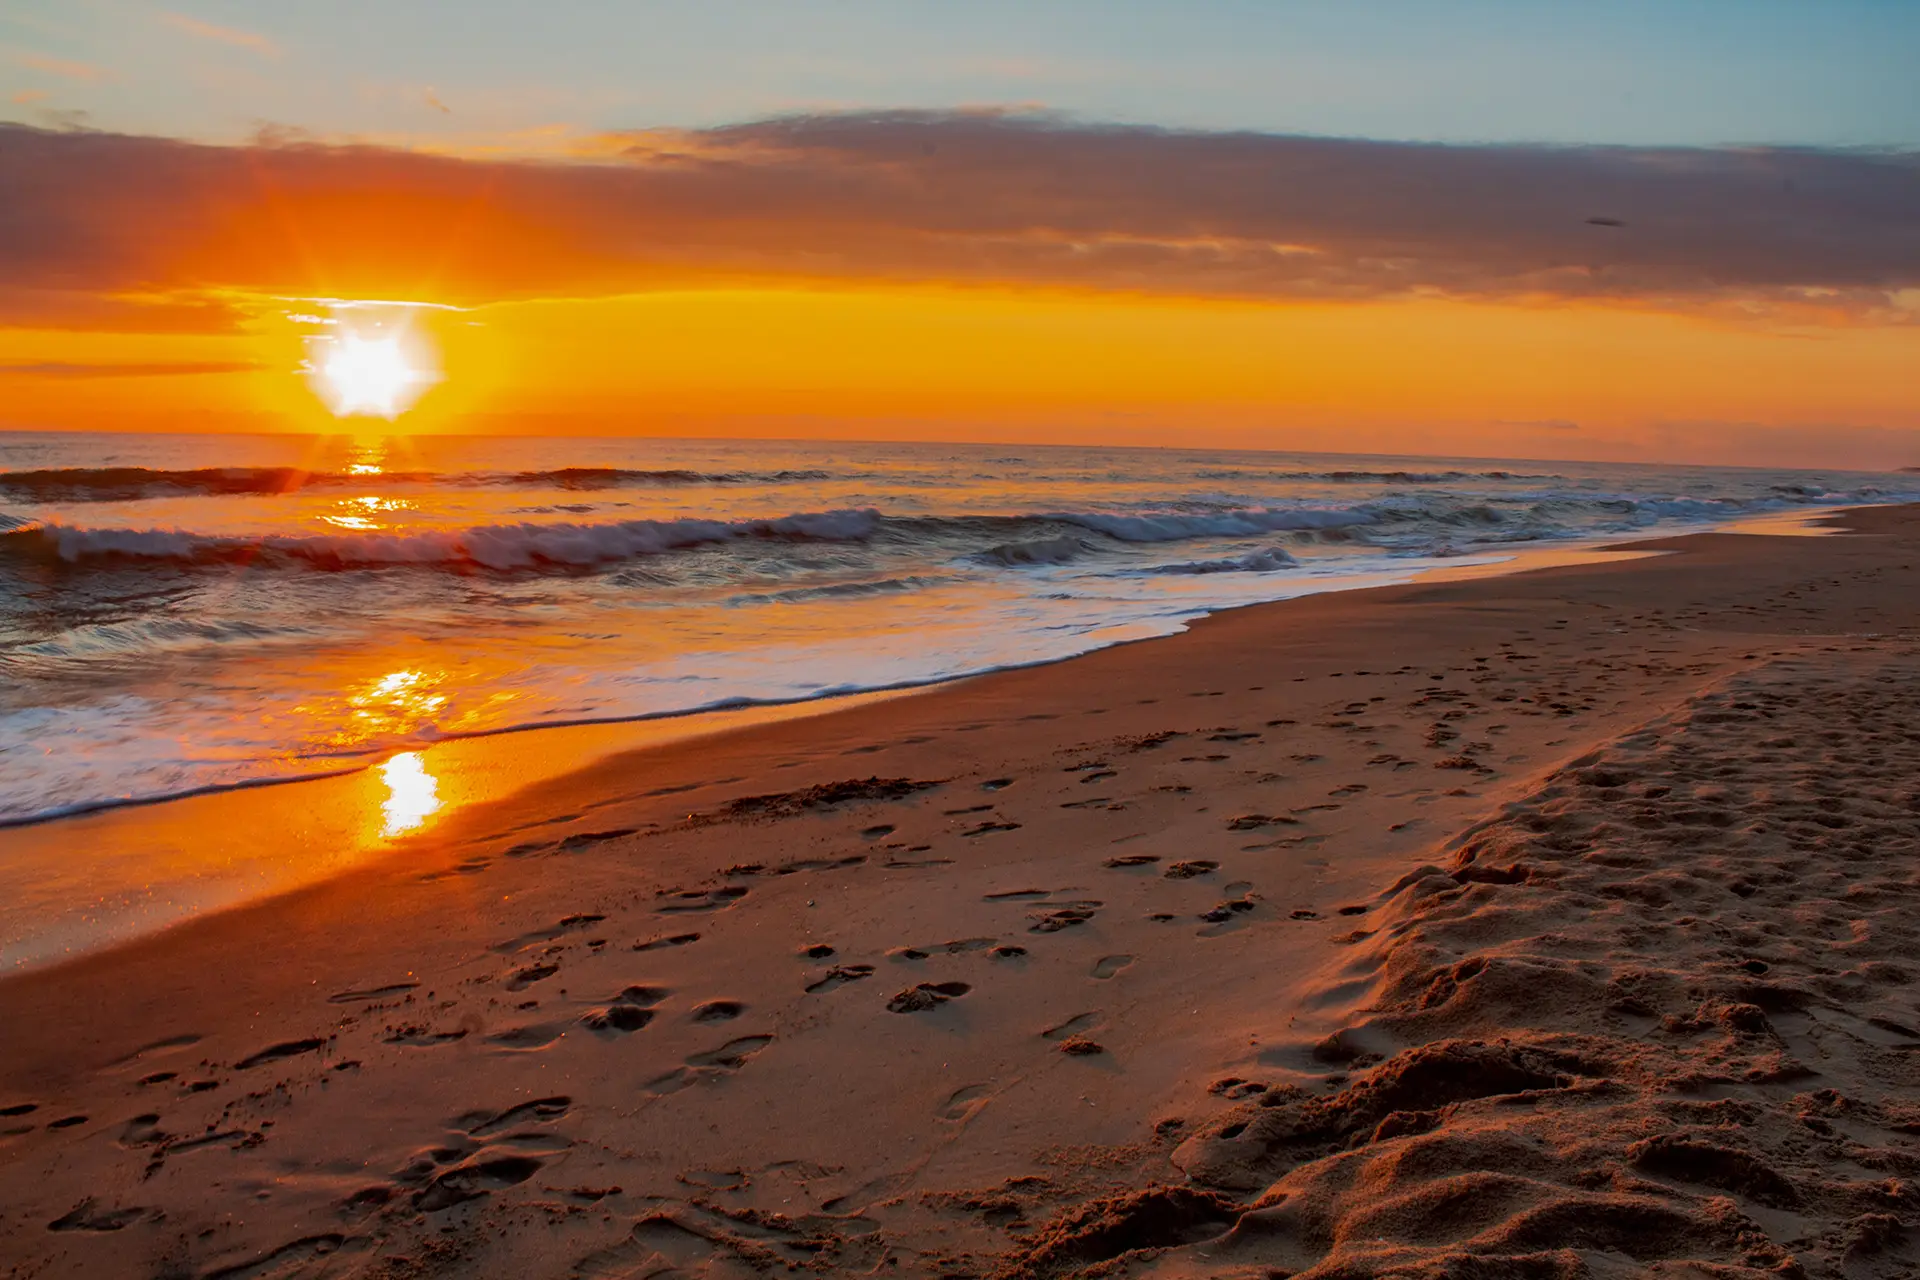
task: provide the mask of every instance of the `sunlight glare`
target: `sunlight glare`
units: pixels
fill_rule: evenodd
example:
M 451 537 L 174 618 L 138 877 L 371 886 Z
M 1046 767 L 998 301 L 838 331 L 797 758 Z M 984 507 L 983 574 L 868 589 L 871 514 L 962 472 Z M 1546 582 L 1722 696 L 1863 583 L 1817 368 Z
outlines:
M 369 338 L 354 334 L 344 334 L 322 368 L 324 376 L 334 395 L 334 410 L 338 415 L 375 414 L 393 419 L 404 407 L 403 398 L 422 375 L 410 365 L 396 335 Z
M 436 778 L 426 770 L 420 752 L 406 752 L 391 757 L 381 768 L 382 777 L 390 791 L 382 806 L 384 816 L 383 837 L 391 838 L 419 828 L 443 804 L 438 795 Z

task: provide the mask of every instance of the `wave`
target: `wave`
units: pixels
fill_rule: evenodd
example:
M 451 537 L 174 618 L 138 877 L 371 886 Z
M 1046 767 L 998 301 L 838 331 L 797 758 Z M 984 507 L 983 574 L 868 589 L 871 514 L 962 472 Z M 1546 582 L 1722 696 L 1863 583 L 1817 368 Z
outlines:
M 1254 468 L 1227 468 L 1195 471 L 1196 478 L 1212 480 L 1258 480 L 1304 482 L 1308 483 L 1435 484 L 1468 480 L 1518 481 L 1526 480 L 1543 481 L 1565 480 L 1561 475 L 1520 473 L 1501 470 L 1472 471 L 1340 470 L 1318 471 L 1285 471 Z
M 799 587 L 776 591 L 744 594 L 733 597 L 726 602 L 735 606 L 806 603 L 812 601 L 857 598 L 913 592 L 951 581 L 943 576 L 909 576 L 905 577 Z
M 404 565 L 517 570 L 547 567 L 586 567 L 706 544 L 749 538 L 797 541 L 856 541 L 870 537 L 881 519 L 877 511 L 853 509 L 767 519 L 726 522 L 698 519 L 627 521 L 603 524 L 523 524 L 401 534 L 271 535 L 255 538 L 201 535 L 179 530 L 83 529 L 50 523 L 0 534 L 0 548 L 32 539 L 26 550 L 70 563 L 109 558 L 199 563 L 288 562 L 323 568 L 347 568 Z
M 1083 538 L 1068 536 L 1061 536 L 1028 541 L 1003 543 L 977 553 L 973 558 L 976 562 L 1007 567 L 1065 564 L 1079 558 L 1093 550 L 1093 545 Z
M 312 640 L 319 633 L 308 627 L 263 624 L 241 619 L 200 620 L 163 616 L 78 625 L 44 640 L 22 644 L 0 654 L 0 666 L 18 655 L 52 659 L 75 658 L 81 659 L 109 655 L 175 652 L 220 645 L 257 644 L 278 641 Z
M 1266 573 L 1296 568 L 1299 561 L 1283 548 L 1269 547 L 1239 557 L 1158 565 L 1137 572 L 1156 574 L 1199 575 L 1229 572 Z
M 20 502 L 72 501 L 124 501 L 183 496 L 266 496 L 286 494 L 310 488 L 352 488 L 358 490 L 429 486 L 459 488 L 514 487 L 578 490 L 715 485 L 781 484 L 831 480 L 834 474 L 819 470 L 799 470 L 706 472 L 693 470 L 579 467 L 513 472 L 444 472 L 399 470 L 371 473 L 312 471 L 291 467 L 256 467 L 161 469 L 129 467 L 69 468 L 0 472 L 0 496 Z
M 1378 513 L 1369 507 L 1321 509 L 1250 509 L 1198 514 L 1177 513 L 1134 515 L 1095 513 L 1049 513 L 1042 518 L 1080 526 L 1126 543 L 1168 542 L 1208 536 L 1253 536 L 1282 531 L 1309 531 L 1350 528 L 1375 522 Z
M 872 507 L 734 520 L 699 518 L 485 525 L 459 530 L 235 536 L 176 529 L 97 528 L 0 516 L 0 557 L 82 564 L 127 560 L 341 569 L 392 566 L 504 571 L 588 569 L 694 547 L 743 541 L 873 543 L 889 554 L 910 554 L 926 565 L 961 560 L 998 567 L 1062 565 L 1092 554 L 1123 554 L 1127 546 L 1210 539 L 1272 541 L 1277 534 L 1298 545 L 1356 545 L 1410 553 L 1458 544 L 1493 544 L 1627 533 L 1662 525 L 1711 523 L 1804 505 L 1829 505 L 1890 500 L 1881 493 L 1814 491 L 1729 499 L 1540 490 L 1503 497 L 1435 492 L 1394 495 L 1345 506 L 1120 512 L 1059 511 L 998 515 L 884 515 Z M 1224 559 L 1244 557 L 1256 548 L 1226 547 Z
M 733 521 L 692 518 L 594 523 L 521 523 L 402 533 L 270 534 L 252 537 L 198 533 L 180 529 L 90 528 L 52 521 L 27 523 L 0 533 L 0 554 L 76 565 L 111 560 L 168 561 L 185 565 L 237 563 L 330 569 L 407 566 L 507 571 L 591 567 L 705 545 L 748 539 L 767 541 L 866 542 L 884 534 L 893 545 L 920 549 L 934 558 L 959 555 L 1006 566 L 1061 564 L 1098 549 L 1089 533 L 1120 543 L 1156 543 L 1208 537 L 1237 537 L 1293 530 L 1303 537 L 1347 536 L 1380 518 L 1367 508 L 1229 511 L 1205 514 L 1128 515 L 1064 512 L 1000 516 L 885 517 L 871 507 Z

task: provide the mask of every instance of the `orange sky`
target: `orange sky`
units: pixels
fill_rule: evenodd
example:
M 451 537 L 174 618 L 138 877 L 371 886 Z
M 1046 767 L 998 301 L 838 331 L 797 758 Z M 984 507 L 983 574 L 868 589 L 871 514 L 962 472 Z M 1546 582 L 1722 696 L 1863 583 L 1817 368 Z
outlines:
M 796 290 L 710 289 L 595 299 L 495 304 L 464 312 L 430 313 L 420 325 L 437 350 L 445 379 L 395 424 L 404 431 L 535 429 L 583 433 L 1063 440 L 1514 456 L 1619 456 L 1636 448 L 1726 460 L 1728 424 L 1762 424 L 1770 460 L 1784 451 L 1812 465 L 1898 466 L 1920 455 L 1920 327 L 1879 326 L 1778 329 L 1612 307 L 1449 302 L 1255 303 L 987 289 Z M 96 367 L 103 376 L 0 375 L 0 393 L 14 422 L 89 429 L 337 429 L 337 423 L 297 369 L 303 350 L 291 326 L 266 317 L 240 333 L 156 335 L 13 329 L 1 334 L 9 364 Z M 1911 456 L 1896 438 L 1834 439 L 1830 424 L 1873 423 L 1916 433 Z M 236 370 L 167 374 L 147 370 L 226 366 Z
M 493 164 L 361 149 L 219 147 L 16 131 L 14 188 L 43 193 L 0 299 L 0 426 L 140 430 L 333 430 L 337 424 L 300 372 L 318 293 L 458 304 L 463 309 L 410 312 L 445 375 L 395 430 L 1028 440 L 1860 466 L 1920 463 L 1920 301 L 1902 232 L 1873 223 L 1851 233 L 1828 204 L 1787 207 L 1810 223 L 1781 233 L 1779 209 L 1745 221 L 1751 165 L 1710 152 L 1652 153 L 1632 188 L 1608 154 L 1594 194 L 1564 194 L 1590 176 L 1555 153 L 1314 143 L 1310 156 L 1267 147 L 1224 167 L 1216 139 L 1026 129 L 963 118 L 929 122 L 945 151 L 829 119 L 826 141 L 772 137 L 645 138 L 630 163 Z M 1334 147 L 1345 166 L 1379 170 L 1321 190 L 1271 180 L 1275 164 L 1317 174 Z M 1678 156 L 1698 171 L 1683 201 L 1664 191 Z M 1602 193 L 1624 227 L 1575 217 Z M 1430 204 L 1402 212 L 1409 183 L 1431 187 Z M 1702 200 L 1721 200 L 1725 227 L 1700 224 Z M 1078 167 L 1071 186 L 1048 185 L 1061 155 Z

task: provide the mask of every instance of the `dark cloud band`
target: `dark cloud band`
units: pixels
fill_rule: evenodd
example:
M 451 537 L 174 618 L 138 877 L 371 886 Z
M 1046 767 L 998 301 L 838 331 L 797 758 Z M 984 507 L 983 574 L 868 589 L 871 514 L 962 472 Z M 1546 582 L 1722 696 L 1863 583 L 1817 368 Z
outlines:
M 800 116 L 692 132 L 640 132 L 604 138 L 613 158 L 569 163 L 468 160 L 374 148 L 276 144 L 218 148 L 167 139 L 0 128 L 0 316 L 12 321 L 30 294 L 51 314 L 55 297 L 238 288 L 302 294 L 406 296 L 469 303 L 521 297 L 602 295 L 705 282 L 775 279 L 987 283 L 1274 300 L 1409 297 L 1604 299 L 1671 307 L 1795 305 L 1884 320 L 1920 318 L 1920 154 L 1852 151 L 1447 146 L 1083 125 L 1038 115 L 915 112 Z

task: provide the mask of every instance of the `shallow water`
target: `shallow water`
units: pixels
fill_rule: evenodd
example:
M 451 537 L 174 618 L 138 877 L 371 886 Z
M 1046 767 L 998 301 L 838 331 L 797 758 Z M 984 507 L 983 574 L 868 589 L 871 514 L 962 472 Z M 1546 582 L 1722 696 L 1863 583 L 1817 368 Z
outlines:
M 534 725 L 607 720 L 927 683 L 1172 632 L 1215 608 L 1403 579 L 1423 567 L 1510 554 L 1516 546 L 1680 530 L 1769 512 L 1920 497 L 1915 476 L 1165 450 L 661 440 L 52 435 L 0 433 L 0 820 L 17 821 L 131 800 L 368 767 L 436 740 Z

